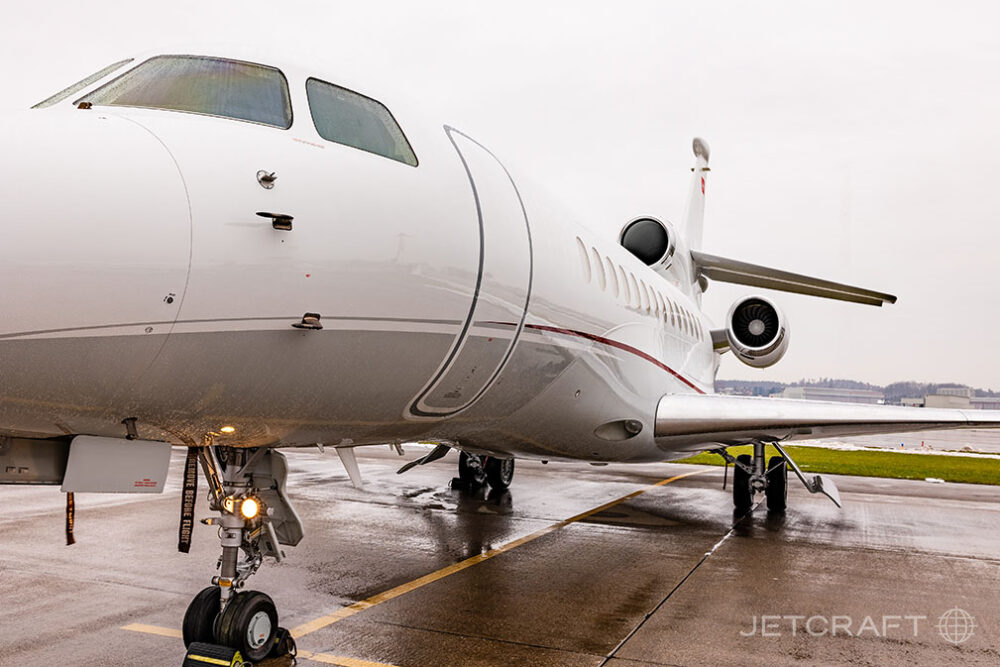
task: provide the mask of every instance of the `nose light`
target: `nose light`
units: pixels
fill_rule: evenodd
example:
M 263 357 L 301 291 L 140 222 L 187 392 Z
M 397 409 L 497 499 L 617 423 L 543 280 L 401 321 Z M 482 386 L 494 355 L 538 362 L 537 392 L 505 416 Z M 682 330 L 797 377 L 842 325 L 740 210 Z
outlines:
M 250 520 L 254 518 L 259 514 L 260 506 L 258 501 L 252 497 L 247 497 L 242 502 L 240 506 L 240 513 L 245 519 Z

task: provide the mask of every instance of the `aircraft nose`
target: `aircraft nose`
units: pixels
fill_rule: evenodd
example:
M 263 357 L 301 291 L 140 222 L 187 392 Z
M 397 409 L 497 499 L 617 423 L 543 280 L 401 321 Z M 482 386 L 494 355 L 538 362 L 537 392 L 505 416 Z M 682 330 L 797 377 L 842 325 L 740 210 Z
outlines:
M 10 337 L 96 331 L 127 333 L 161 330 L 176 317 L 186 277 L 190 246 L 190 218 L 183 181 L 169 153 L 155 137 L 138 125 L 99 111 L 54 108 L 28 111 L 7 120 L 0 143 L 0 180 L 4 185 L 5 224 L 0 227 L 0 247 L 5 256 L 0 265 L 0 313 L 0 335 Z

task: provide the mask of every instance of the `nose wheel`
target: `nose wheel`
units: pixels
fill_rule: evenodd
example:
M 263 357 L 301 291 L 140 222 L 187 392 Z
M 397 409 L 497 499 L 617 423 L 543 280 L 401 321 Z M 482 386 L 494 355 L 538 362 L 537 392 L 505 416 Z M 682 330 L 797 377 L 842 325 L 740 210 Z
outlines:
M 270 596 L 258 591 L 244 591 L 231 596 L 224 610 L 220 612 L 220 590 L 218 586 L 204 588 L 192 601 L 184 615 L 183 634 L 185 647 L 221 646 L 237 651 L 244 661 L 255 662 L 271 657 L 286 655 L 295 656 L 297 651 L 294 641 L 285 629 L 279 627 L 276 608 Z
M 190 603 L 184 616 L 182 632 L 188 654 L 186 664 L 251 664 L 270 657 L 296 655 L 295 643 L 287 630 L 279 627 L 277 611 L 273 600 L 263 592 L 242 589 L 247 579 L 258 570 L 265 557 L 284 558 L 278 544 L 296 544 L 301 537 L 300 524 L 284 493 L 284 485 L 287 471 L 283 456 L 267 450 L 222 449 L 205 447 L 198 454 L 209 483 L 211 508 L 219 512 L 219 517 L 203 520 L 210 525 L 218 525 L 222 554 L 217 564 L 218 572 L 211 585 L 199 592 Z
M 232 598 L 218 619 L 217 643 L 239 650 L 245 659 L 254 663 L 270 655 L 278 630 L 278 620 L 276 608 L 270 597 L 258 591 L 245 591 Z
M 205 643 L 215 643 L 214 625 L 221 609 L 220 600 L 220 590 L 218 586 L 211 586 L 204 589 L 196 595 L 189 605 L 184 616 L 182 628 L 183 639 L 186 647 L 196 642 Z

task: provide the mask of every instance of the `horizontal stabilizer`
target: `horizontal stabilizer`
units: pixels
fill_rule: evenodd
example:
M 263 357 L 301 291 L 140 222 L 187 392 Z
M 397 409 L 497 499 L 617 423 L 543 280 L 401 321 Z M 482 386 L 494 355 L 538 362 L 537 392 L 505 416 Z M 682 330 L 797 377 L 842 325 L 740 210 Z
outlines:
M 712 448 L 712 444 L 737 445 L 759 441 L 768 442 L 848 436 L 963 428 L 1000 428 L 1000 410 L 959 410 L 826 402 L 790 399 L 716 395 L 667 395 L 662 397 L 657 405 L 654 436 L 661 447 L 677 451 L 697 451 Z
M 692 250 L 691 255 L 698 273 L 711 280 L 777 290 L 871 305 L 880 306 L 886 303 L 895 303 L 897 299 L 893 295 L 758 265 L 703 253 Z

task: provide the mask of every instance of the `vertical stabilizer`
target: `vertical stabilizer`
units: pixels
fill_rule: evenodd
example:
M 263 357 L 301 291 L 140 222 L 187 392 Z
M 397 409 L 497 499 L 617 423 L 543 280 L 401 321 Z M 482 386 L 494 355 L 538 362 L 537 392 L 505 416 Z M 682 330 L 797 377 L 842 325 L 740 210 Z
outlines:
M 700 250 L 702 242 L 706 184 L 709 169 L 708 165 L 710 152 L 707 142 L 700 138 L 694 138 L 693 143 L 693 151 L 696 157 L 695 165 L 692 169 L 692 177 L 688 195 L 687 210 L 684 221 L 683 234 L 690 250 Z

